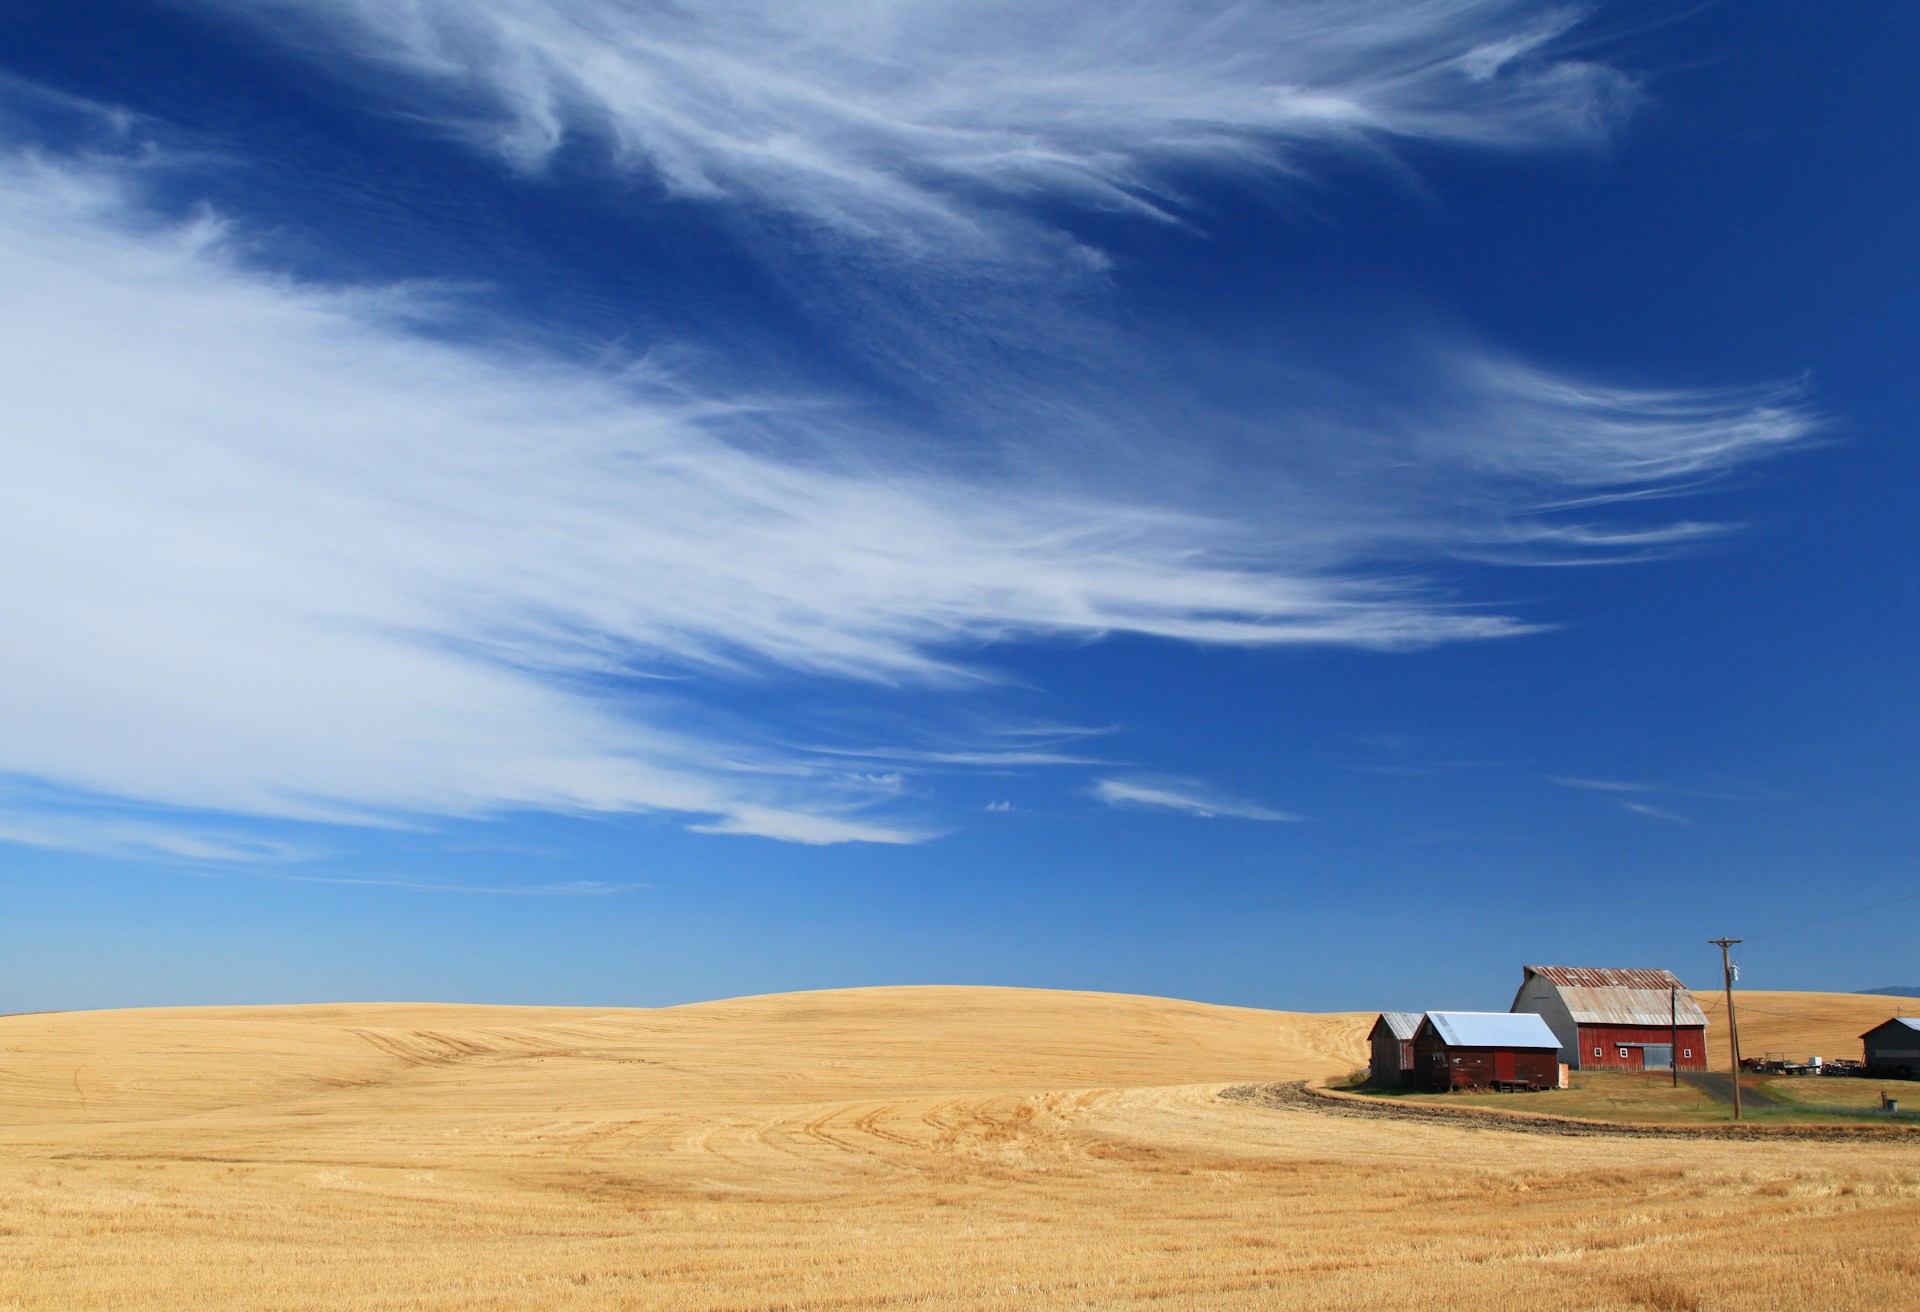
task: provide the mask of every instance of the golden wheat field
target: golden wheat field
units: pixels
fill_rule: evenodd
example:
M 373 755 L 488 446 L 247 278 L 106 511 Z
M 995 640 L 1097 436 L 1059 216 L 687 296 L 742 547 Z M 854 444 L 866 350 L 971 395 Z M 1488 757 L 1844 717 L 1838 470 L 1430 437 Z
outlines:
M 771 996 L 656 1010 L 376 1005 L 149 1010 L 0 1017 L 0 1309 L 1097 1309 L 1362 1308 L 1920 1308 L 1920 1138 L 1855 1143 L 1546 1137 L 1499 1128 L 1345 1118 L 1219 1099 L 1224 1084 L 1340 1074 L 1362 1061 L 1367 1014 L 1307 1015 L 1088 993 L 918 987 Z M 1913 1003 L 1830 994 L 1749 994 L 1742 1046 L 1847 1053 L 1842 1040 Z

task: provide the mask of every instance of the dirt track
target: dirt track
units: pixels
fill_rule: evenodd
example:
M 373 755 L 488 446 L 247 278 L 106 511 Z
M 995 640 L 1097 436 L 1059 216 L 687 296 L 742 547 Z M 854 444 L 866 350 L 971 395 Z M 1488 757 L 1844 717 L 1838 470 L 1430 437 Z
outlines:
M 1220 1091 L 1220 1098 L 1291 1110 L 1304 1109 L 1331 1116 L 1430 1122 L 1470 1130 L 1570 1137 L 1709 1140 L 1766 1140 L 1787 1139 L 1823 1142 L 1908 1140 L 1920 1145 L 1920 1130 L 1896 1126 L 1630 1126 L 1536 1114 L 1514 1114 L 1482 1109 L 1449 1108 L 1342 1097 L 1310 1089 L 1304 1080 L 1281 1083 L 1238 1085 Z

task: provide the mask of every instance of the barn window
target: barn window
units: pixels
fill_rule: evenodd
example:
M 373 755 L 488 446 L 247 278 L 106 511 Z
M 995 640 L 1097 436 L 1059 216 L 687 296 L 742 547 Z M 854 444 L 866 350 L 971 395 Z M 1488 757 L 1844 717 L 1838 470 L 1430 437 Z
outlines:
M 1592 1054 L 1595 1058 L 1599 1058 L 1603 1056 L 1603 1050 L 1599 1047 L 1595 1047 Z
M 1691 1059 L 1692 1053 L 1691 1048 L 1686 1048 L 1682 1050 L 1682 1057 Z
M 1626 1047 L 1623 1046 L 1618 1049 L 1618 1059 L 1625 1061 L 1628 1057 L 1628 1051 Z

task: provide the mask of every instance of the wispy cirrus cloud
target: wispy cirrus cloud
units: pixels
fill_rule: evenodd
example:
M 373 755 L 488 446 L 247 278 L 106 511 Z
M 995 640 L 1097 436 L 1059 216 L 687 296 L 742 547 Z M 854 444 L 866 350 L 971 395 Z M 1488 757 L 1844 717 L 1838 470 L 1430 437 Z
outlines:
M 1488 398 L 1472 440 L 1450 430 L 1446 442 L 1460 457 L 1493 473 L 1564 489 L 1616 487 L 1623 489 L 1669 488 L 1721 474 L 1759 454 L 1805 439 L 1812 425 L 1797 382 L 1741 389 L 1681 389 L 1607 385 L 1553 373 L 1519 360 L 1481 353 L 1455 357 L 1450 374 L 1469 396 Z M 1654 531 L 1671 538 L 1698 534 L 1703 526 L 1686 523 Z M 1596 544 L 1605 546 L 1617 532 L 1598 536 Z M 1546 430 L 1556 434 L 1551 442 L 1538 439 Z
M 1524 634 L 1532 625 L 1422 580 L 1419 563 L 1475 555 L 1517 563 L 1644 558 L 1710 535 L 1711 525 L 1612 525 L 1596 508 L 1710 477 L 1799 440 L 1811 423 L 1781 389 L 1694 392 L 1593 382 L 1457 343 L 1413 353 L 1387 403 L 1328 403 L 1281 360 L 1270 385 L 1221 404 L 1201 377 L 1151 389 L 1134 383 L 1150 350 L 1089 310 L 1043 309 L 1102 261 L 1065 235 L 1063 214 L 1118 207 L 1154 223 L 1182 214 L 1186 170 L 1288 173 L 1321 147 L 1372 154 L 1401 139 L 1514 149 L 1598 140 L 1634 99 L 1631 78 L 1566 52 L 1574 17 L 1494 0 L 1145 6 L 1098 14 L 1073 6 L 746 4 L 665 8 L 595 0 L 422 0 L 403 6 L 275 0 L 227 9 L 284 24 L 372 96 L 532 168 L 576 140 L 600 143 L 603 166 L 657 176 L 669 192 L 774 231 L 790 264 L 820 239 L 881 257 L 814 262 L 806 296 L 849 349 L 925 384 L 934 428 L 985 395 L 1006 450 L 948 450 L 943 439 L 836 390 L 768 396 L 740 360 L 695 381 L 650 365 L 608 367 L 461 330 L 462 299 L 442 287 L 307 284 L 275 272 L 271 239 L 208 211 L 182 223 L 147 206 L 141 184 L 167 161 L 13 154 L 0 161 L 0 378 L 14 407 L 0 521 L 0 601 L 33 641 L 0 648 L 0 771 L 92 795 L 252 815 L 357 823 L 520 810 L 670 813 L 700 831 L 809 842 L 920 842 L 939 825 L 898 815 L 901 772 L 1103 764 L 1058 742 L 808 745 L 778 715 L 714 715 L 730 689 L 774 684 L 993 694 L 993 644 L 1125 633 L 1214 645 L 1324 644 L 1390 649 Z M 1193 810 L 1204 789 L 1102 780 L 1103 800 Z M 1040 377 L 1072 355 L 1077 385 Z M 1048 357 L 1011 329 L 1057 338 Z M 131 151 L 139 125 L 107 112 Z
M 52 850 L 149 861 L 256 865 L 307 861 L 320 854 L 312 847 L 167 817 L 143 818 L 95 811 L 87 813 L 12 806 L 0 811 L 0 842 Z
M 1680 785 L 1642 781 L 1576 776 L 1547 776 L 1547 782 L 1563 787 L 1612 794 L 1658 795 L 1708 800 L 1753 802 L 1782 800 L 1780 795 L 1770 790 L 1745 783 L 1730 783 L 1714 786 Z
M 1274 370 L 1273 391 L 1250 390 L 1236 410 L 1208 395 L 1218 377 L 1146 396 L 1136 377 L 1167 369 L 1167 337 L 1140 338 L 1081 297 L 1107 257 L 1070 232 L 1073 217 L 1101 209 L 1205 223 L 1182 194 L 1188 179 L 1282 179 L 1298 192 L 1327 152 L 1384 164 L 1407 142 L 1507 151 L 1603 143 L 1640 99 L 1634 77 L 1580 51 L 1588 7 L 1501 0 L 1171 0 L 1098 8 L 1058 0 L 1022 5 L 991 0 L 740 0 L 669 7 L 626 0 L 415 0 L 408 4 L 198 0 L 313 59 L 370 100 L 529 170 L 567 153 L 570 168 L 655 179 L 669 198 L 708 208 L 771 264 L 826 332 L 923 397 L 978 446 L 1010 433 L 1010 457 L 1057 475 L 1063 452 L 1095 452 L 1069 472 L 1083 480 L 1103 466 L 1125 496 L 1146 486 L 1154 503 L 1206 510 L 1237 488 L 1283 486 L 1300 516 L 1328 491 L 1327 448 L 1340 450 L 1347 482 L 1378 465 L 1386 524 L 1365 525 L 1352 504 L 1313 532 L 1402 538 L 1422 514 L 1456 554 L 1527 565 L 1647 560 L 1724 530 L 1695 522 L 1628 526 L 1527 513 L 1573 498 L 1594 506 L 1715 474 L 1803 438 L 1811 427 L 1794 387 L 1688 389 L 1585 379 L 1474 345 L 1404 341 L 1401 377 L 1368 381 L 1400 394 L 1375 411 L 1302 388 L 1300 360 L 1263 361 L 1249 343 L 1205 344 L 1237 382 Z M 1216 432 L 1172 480 L 1163 457 L 1168 426 L 1190 427 L 1196 414 Z M 1509 483 L 1493 514 L 1465 525 L 1462 481 Z
M 876 761 L 897 762 L 917 768 L 957 767 L 972 770 L 1014 769 L 1071 765 L 1100 765 L 1109 763 L 1101 758 L 1057 750 L 958 748 L 939 750 L 875 746 L 862 748 L 817 748 L 811 749 L 828 757 L 848 757 Z
M 1780 795 L 1770 790 L 1744 784 L 1715 787 L 1681 786 L 1641 781 L 1579 776 L 1548 776 L 1546 781 L 1561 787 L 1596 793 L 1609 797 L 1621 808 L 1635 815 L 1680 824 L 1692 824 L 1691 818 L 1665 805 L 1657 805 L 1647 798 L 1673 798 L 1723 802 L 1753 802 L 1782 800 Z
M 587 898 L 611 896 L 650 889 L 648 884 L 590 880 L 576 880 L 542 884 L 460 883 L 398 878 L 340 876 L 281 872 L 274 872 L 254 877 L 276 882 L 390 889 L 408 892 L 473 896 Z
M 1564 787 L 1611 793 L 1654 793 L 1666 791 L 1659 786 L 1631 781 L 1576 777 L 1550 776 L 1547 781 Z
M 808 842 L 918 842 L 936 827 L 877 814 L 897 792 L 810 752 L 771 747 L 778 726 L 720 732 L 700 699 L 718 687 L 772 678 L 990 689 L 991 671 L 957 651 L 1040 636 L 1133 633 L 1200 643 L 1408 646 L 1524 633 L 1526 624 L 1369 569 L 1371 555 L 1475 532 L 1391 499 L 1330 514 L 1309 484 L 1298 523 L 1114 496 L 1097 485 L 895 463 L 902 436 L 815 401 L 786 408 L 692 395 L 676 381 L 606 373 L 529 351 L 446 340 L 447 297 L 401 287 L 317 288 L 254 267 L 220 220 L 167 223 L 142 206 L 137 175 L 112 161 L 14 155 L 1 166 L 0 251 L 10 282 L 0 313 L 0 381 L 10 398 L 9 477 L 0 487 L 0 599 L 24 641 L 0 647 L 0 771 L 104 796 L 245 814 L 356 822 L 519 809 L 682 814 L 701 830 Z M 1531 392 L 1523 398 L 1550 443 L 1557 422 L 1579 447 L 1698 442 L 1645 423 L 1586 433 L 1587 407 L 1555 418 Z M 901 763 L 1033 767 L 1084 758 L 1052 748 L 979 751 L 896 749 Z M 1525 494 L 1555 479 L 1586 484 L 1577 470 L 1538 469 Z M 1468 483 L 1463 495 L 1505 495 L 1498 480 Z
M 1188 0 L 1095 7 L 1065 1 L 952 3 L 948 0 L 743 0 L 673 7 L 620 0 L 415 0 L 411 3 L 200 0 L 259 25 L 360 84 L 386 77 L 378 91 L 525 169 L 540 166 L 572 142 L 592 142 L 612 166 L 647 173 L 672 195 L 698 201 L 743 200 L 839 234 L 911 249 L 914 255 L 1009 256 L 1043 229 L 1029 205 L 1037 195 L 1165 219 L 1182 211 L 1181 176 L 1190 169 L 1298 170 L 1308 147 L 1372 151 L 1408 139 L 1507 149 L 1600 141 L 1638 98 L 1632 78 L 1568 50 L 1582 10 L 1497 0 Z
M 1089 790 L 1091 796 L 1111 806 L 1170 810 L 1204 818 L 1237 818 L 1264 821 L 1298 821 L 1299 816 L 1276 810 L 1220 791 L 1199 780 L 1160 776 L 1130 776 L 1101 779 Z
M 465 814 L 513 808 L 706 814 L 702 829 L 811 842 L 915 840 L 925 829 L 861 817 L 875 792 L 852 773 L 800 769 L 793 757 L 714 737 L 676 685 L 625 677 L 663 672 L 752 680 L 773 671 L 877 683 L 977 683 L 950 646 L 1033 634 L 1129 631 L 1217 643 L 1336 642 L 1389 647 L 1514 631 L 1515 623 L 1259 560 L 1242 549 L 1244 529 L 1152 507 L 1077 499 L 1066 489 L 1010 489 L 752 455 L 745 438 L 799 417 L 706 402 L 544 359 L 434 341 L 413 329 L 444 309 L 403 289 L 323 290 L 247 269 L 218 222 L 157 225 L 114 166 L 17 157 L 5 164 L 0 239 L 10 290 L 0 313 L 0 381 L 10 398 L 10 476 L 0 488 L 9 621 L 33 639 L 0 647 L 0 674 L 16 692 L 0 706 L 0 770 L 111 797 L 303 819 L 366 820 L 385 813 Z
M 1622 800 L 1620 804 L 1622 808 L 1634 814 L 1648 818 L 1681 824 L 1690 824 L 1691 820 L 1686 816 L 1671 810 L 1632 800 Z

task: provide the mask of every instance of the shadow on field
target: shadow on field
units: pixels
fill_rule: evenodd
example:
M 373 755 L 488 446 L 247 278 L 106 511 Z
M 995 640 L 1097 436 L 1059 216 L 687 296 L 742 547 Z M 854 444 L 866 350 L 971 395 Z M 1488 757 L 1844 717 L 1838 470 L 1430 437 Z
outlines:
M 1733 1105 L 1732 1076 L 1724 1072 L 1690 1072 L 1682 1071 L 1681 1079 L 1704 1093 L 1715 1101 L 1726 1106 Z M 1741 1085 L 1741 1097 L 1744 1106 L 1751 1109 L 1779 1111 L 1790 1110 L 1792 1105 L 1752 1087 L 1744 1080 Z

